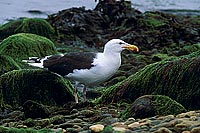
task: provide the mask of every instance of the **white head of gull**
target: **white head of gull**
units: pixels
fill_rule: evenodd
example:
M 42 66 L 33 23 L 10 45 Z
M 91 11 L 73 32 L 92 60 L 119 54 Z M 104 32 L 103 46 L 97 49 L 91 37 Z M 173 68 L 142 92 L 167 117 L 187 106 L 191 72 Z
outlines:
M 84 102 L 86 99 L 86 86 L 99 84 L 107 80 L 113 76 L 114 74 L 119 68 L 121 64 L 121 52 L 125 49 L 132 50 L 130 51 L 138 52 L 139 50 L 137 46 L 133 45 L 131 45 L 119 39 L 113 39 L 109 41 L 108 41 L 105 45 L 103 53 L 81 52 L 76 52 L 64 54 L 57 55 L 53 55 L 42 58 L 33 57 L 28 60 L 28 64 L 34 66 L 47 69 L 60 75 L 65 77 L 66 78 L 71 80 L 75 80 L 77 83 L 81 83 L 84 85 L 83 92 L 83 96 Z M 76 83 L 75 90 L 75 99 L 78 104 L 77 89 L 77 85 Z

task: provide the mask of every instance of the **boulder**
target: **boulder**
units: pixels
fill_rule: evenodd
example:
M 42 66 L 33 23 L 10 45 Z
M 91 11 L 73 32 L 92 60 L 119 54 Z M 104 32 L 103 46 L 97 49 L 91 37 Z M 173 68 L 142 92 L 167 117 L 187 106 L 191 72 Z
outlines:
M 16 70 L 21 69 L 19 65 L 10 57 L 5 55 L 0 55 L 0 63 L 1 61 L 0 68 L 0 75 L 1 75 L 7 72 L 12 70 Z
M 173 100 L 167 96 L 159 95 L 146 95 L 138 98 L 131 104 L 129 108 L 124 111 L 121 115 L 124 118 L 134 117 L 135 118 L 143 118 L 152 117 L 157 115 L 161 116 L 166 115 L 172 115 L 170 114 L 176 115 L 180 113 L 185 112 L 186 110 L 183 106 L 174 100 Z
M 20 33 L 18 34 L 17 34 L 10 36 L 2 41 L 0 44 L 0 54 L 7 55 L 11 57 L 15 60 L 19 60 L 20 61 L 23 59 L 28 59 L 28 57 L 36 56 L 38 57 L 42 57 L 47 55 L 56 54 L 57 52 L 54 43 L 48 39 L 44 37 L 38 35 L 26 33 Z
M 5 24 L 0 26 L 0 39 L 4 39 L 11 35 L 19 33 L 30 33 L 35 34 L 46 37 L 50 39 L 51 39 L 54 34 L 54 30 L 52 26 L 44 19 L 38 18 L 24 18 L 22 19 L 14 20 L 9 22 Z
M 40 69 L 24 69 L 20 70 L 14 70 L 4 74 L 0 76 L 0 96 L 1 102 L 0 100 L 1 106 L 2 106 L 6 104 L 10 105 L 14 107 L 22 106 L 27 100 L 32 100 L 45 105 L 63 105 L 69 102 L 75 101 L 73 95 L 73 90 L 71 85 L 69 81 L 58 75 L 48 71 Z
M 49 117 L 50 113 L 50 112 L 47 107 L 46 107 L 43 105 L 31 100 L 26 101 L 23 105 L 22 104 L 24 114 L 26 118 L 34 118 L 32 119 L 37 118 L 45 118 Z

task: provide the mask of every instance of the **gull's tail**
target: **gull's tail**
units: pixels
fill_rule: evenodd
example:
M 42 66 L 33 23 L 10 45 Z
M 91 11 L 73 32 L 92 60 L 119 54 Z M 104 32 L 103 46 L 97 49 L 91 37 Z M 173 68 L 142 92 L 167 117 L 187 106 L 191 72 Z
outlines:
M 45 60 L 49 57 L 51 56 L 47 56 L 42 58 L 38 57 L 29 57 L 29 59 L 27 60 L 22 60 L 22 62 L 26 62 L 27 63 L 31 66 L 42 68 L 44 68 L 43 63 L 44 63 L 44 59 Z

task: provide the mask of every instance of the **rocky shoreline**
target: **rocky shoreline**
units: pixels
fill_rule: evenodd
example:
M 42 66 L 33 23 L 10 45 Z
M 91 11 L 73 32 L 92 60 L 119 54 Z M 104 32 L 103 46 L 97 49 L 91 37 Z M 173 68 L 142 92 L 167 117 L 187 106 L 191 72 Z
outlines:
M 142 13 L 135 9 L 131 8 L 131 3 L 127 1 L 105 1 L 103 0 L 99 2 L 94 10 L 87 10 L 84 8 L 70 8 L 51 15 L 46 20 L 42 19 L 26 18 L 16 20 L 0 26 L 0 61 L 2 62 L 0 66 L 0 132 L 25 132 L 29 133 L 46 132 L 55 132 L 59 133 L 70 132 L 74 133 L 78 132 L 82 133 L 99 132 L 109 133 L 113 132 L 140 133 L 146 132 L 163 133 L 196 133 L 200 132 L 200 112 L 199 108 L 200 90 L 199 66 L 200 60 L 200 16 L 188 16 L 174 15 L 161 12 L 148 12 Z M 136 54 L 131 53 L 127 51 L 122 54 L 122 65 L 117 73 L 108 81 L 96 87 L 93 87 L 88 90 L 89 101 L 76 104 L 73 95 L 72 83 L 62 77 L 48 71 L 34 68 L 21 61 L 33 56 L 43 57 L 50 54 L 55 54 L 78 51 L 101 51 L 106 41 L 113 38 L 119 38 L 127 42 L 136 44 L 139 48 L 140 52 Z
M 164 133 L 162 132 L 171 133 L 198 133 L 200 130 L 200 111 L 190 111 L 185 113 L 181 113 L 177 115 L 155 116 L 142 119 L 136 119 L 132 117 L 125 119 L 120 118 L 119 115 L 126 107 L 127 105 L 114 104 L 106 105 L 107 106 L 99 105 L 92 105 L 88 103 L 84 103 L 85 108 L 80 108 L 76 105 L 70 107 L 73 107 L 70 109 L 66 107 L 59 108 L 57 107 L 45 107 L 52 111 L 49 117 L 45 118 L 39 118 L 35 119 L 29 118 L 25 120 L 24 117 L 24 112 L 20 111 L 13 111 L 7 114 L 1 114 L 1 122 L 0 131 L 13 132 L 38 132 L 42 129 L 47 132 L 73 132 L 73 133 L 77 132 L 81 133 L 98 132 L 103 132 L 107 133 L 116 132 L 123 132 L 127 133 L 136 132 L 140 133 L 145 132 Z M 34 118 L 34 113 L 30 115 Z

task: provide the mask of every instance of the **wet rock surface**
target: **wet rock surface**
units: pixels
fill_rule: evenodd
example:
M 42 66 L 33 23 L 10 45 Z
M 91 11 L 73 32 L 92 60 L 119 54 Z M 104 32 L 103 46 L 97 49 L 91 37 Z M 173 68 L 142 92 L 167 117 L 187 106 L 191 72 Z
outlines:
M 121 104 L 100 105 L 89 106 L 82 108 L 76 107 L 72 104 L 70 108 L 63 107 L 57 108 L 59 107 L 54 107 L 46 106 L 50 113 L 49 117 L 45 118 L 40 118 L 34 119 L 26 117 L 22 111 L 10 111 L 0 116 L 2 119 L 4 116 L 4 119 L 0 121 L 2 126 L 6 127 L 10 127 L 9 130 L 14 130 L 13 128 L 17 128 L 15 130 L 21 129 L 26 130 L 30 130 L 30 128 L 40 129 L 47 128 L 53 130 L 51 131 L 70 132 L 118 132 L 116 131 L 125 132 L 161 132 L 165 131 L 169 132 L 180 133 L 184 131 L 188 131 L 193 132 L 198 131 L 199 126 L 200 122 L 199 120 L 200 116 L 200 111 L 191 111 L 174 115 L 156 116 L 144 118 L 139 119 L 139 118 L 136 119 L 132 117 L 126 118 L 128 119 L 123 119 L 119 117 L 119 113 L 123 111 L 126 107 L 126 105 Z

